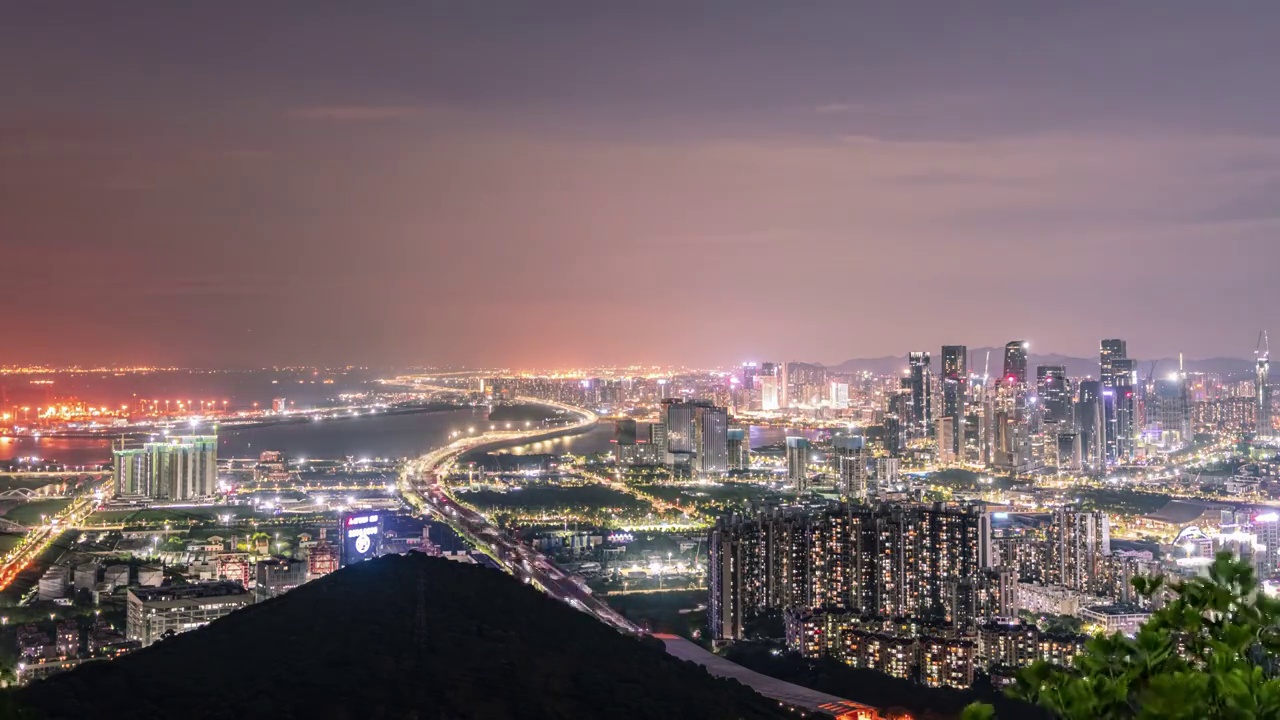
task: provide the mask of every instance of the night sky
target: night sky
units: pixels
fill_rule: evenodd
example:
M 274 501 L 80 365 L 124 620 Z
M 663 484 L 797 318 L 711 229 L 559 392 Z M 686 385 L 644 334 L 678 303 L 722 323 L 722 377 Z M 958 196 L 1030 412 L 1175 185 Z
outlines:
M 594 363 L 726 363 L 749 359 L 839 360 L 1029 338 L 1039 352 L 1094 355 L 1101 337 L 1123 336 L 1136 357 L 1250 355 L 1258 330 L 1274 326 L 1280 258 L 1280 3 L 1159 0 L 1122 2 L 566 1 L 348 2 L 86 2 L 12 2 L 0 24 L 0 266 L 4 270 L 1 363 L 155 363 L 205 366 L 304 363 L 564 365 Z

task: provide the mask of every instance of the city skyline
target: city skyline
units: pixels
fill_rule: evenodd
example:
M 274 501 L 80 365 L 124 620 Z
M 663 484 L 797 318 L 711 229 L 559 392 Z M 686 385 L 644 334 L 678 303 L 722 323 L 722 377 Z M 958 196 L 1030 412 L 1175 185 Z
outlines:
M 871 8 L 821 1 L 801 12 L 764 2 L 650 3 L 633 8 L 566 1 L 537 4 L 429 3 L 355 11 L 336 3 L 168 7 L 140 2 L 17 7 L 0 30 L 0 55 L 10 90 L 0 138 L 0 198 L 10 333 L 0 363 L 161 364 L 204 367 L 315 363 L 551 366 L 681 362 L 705 366 L 753 356 L 841 362 L 952 342 L 995 347 L 1016 336 L 1069 355 L 1091 357 L 1099 337 L 1125 337 L 1140 357 L 1247 357 L 1279 297 L 1265 272 L 1280 259 L 1272 199 L 1280 172 L 1280 119 L 1268 88 L 1276 54 L 1269 34 L 1280 7 L 1210 7 L 1188 2 L 1036 8 L 994 2 L 961 9 L 913 3 Z

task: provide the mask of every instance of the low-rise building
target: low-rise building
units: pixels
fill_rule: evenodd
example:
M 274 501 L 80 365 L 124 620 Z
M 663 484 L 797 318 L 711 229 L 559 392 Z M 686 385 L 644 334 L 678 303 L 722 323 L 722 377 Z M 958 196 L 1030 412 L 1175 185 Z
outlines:
M 308 575 L 312 579 L 326 575 L 337 570 L 339 566 L 339 552 L 337 546 L 331 544 L 322 538 L 308 550 Z
M 1081 610 L 1081 618 L 1086 625 L 1096 626 L 1104 633 L 1108 635 L 1119 633 L 1126 635 L 1134 635 L 1138 630 L 1151 616 L 1150 612 L 1129 604 L 1110 604 L 1106 605 L 1091 606 Z
M 77 658 L 53 658 L 19 663 L 16 674 L 17 680 L 20 684 L 24 684 L 43 679 L 74 669 L 85 663 L 87 659 Z
M 978 665 L 989 670 L 996 668 L 1023 668 L 1040 660 L 1062 666 L 1069 666 L 1077 655 L 1082 653 L 1088 636 L 1083 635 L 1044 633 L 1034 625 L 1013 622 L 1007 623 L 987 623 L 978 629 L 977 658 Z
M 234 582 L 219 581 L 189 585 L 131 589 L 128 593 L 126 639 L 138 642 L 145 648 L 170 633 L 179 634 L 205 625 L 251 603 L 252 599 L 243 586 Z
M 972 686 L 974 681 L 976 654 L 976 642 L 969 639 L 936 638 L 926 637 L 918 641 L 918 657 L 920 681 L 930 687 L 943 687 L 966 688 Z
M 138 584 L 143 587 L 160 587 L 163 583 L 163 569 L 151 566 L 138 567 Z
M 78 624 L 75 620 L 66 620 L 57 624 L 55 638 L 55 653 L 62 658 L 77 657 L 80 653 L 80 630 Z
M 39 581 L 38 588 L 38 600 L 53 600 L 66 597 L 70 585 L 71 571 L 67 566 L 54 566 L 47 569 Z
M 85 589 L 92 591 L 96 586 L 101 569 L 101 565 L 94 563 L 87 563 L 76 566 L 74 573 L 74 586 L 76 590 Z
M 1037 643 L 1038 659 L 1051 664 L 1066 667 L 1071 666 L 1077 656 L 1083 654 L 1088 637 L 1084 635 L 1062 634 L 1055 634 L 1043 633 Z
M 16 634 L 19 657 L 26 662 L 31 662 L 56 655 L 56 650 L 48 634 L 40 630 L 34 625 L 18 627 Z
M 1019 583 L 1017 590 L 1017 609 L 1034 613 L 1079 617 L 1083 607 L 1106 604 L 1106 599 L 1056 585 L 1043 585 L 1035 583 Z
M 282 557 L 275 557 L 259 561 L 256 566 L 255 602 L 261 602 L 282 594 L 307 582 L 308 578 L 308 564 L 301 560 Z
M 251 565 L 248 553 L 224 553 L 218 556 L 218 573 L 219 579 L 240 583 L 244 587 L 248 588 L 252 579 Z
M 105 568 L 103 581 L 108 584 L 114 587 L 128 587 L 130 580 L 130 569 L 128 565 L 112 565 Z

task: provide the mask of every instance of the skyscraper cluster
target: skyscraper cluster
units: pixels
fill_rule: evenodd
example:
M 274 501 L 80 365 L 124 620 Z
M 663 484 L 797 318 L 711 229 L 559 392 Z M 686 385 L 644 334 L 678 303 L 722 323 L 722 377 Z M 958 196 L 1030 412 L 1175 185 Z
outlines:
M 169 501 L 182 501 L 211 497 L 217 492 L 217 435 L 171 436 L 162 441 L 145 443 L 141 448 L 114 449 L 114 479 L 117 496 Z
M 929 352 L 913 351 L 907 356 L 907 370 L 894 393 L 886 397 L 883 448 L 894 455 L 904 448 L 921 448 L 923 440 L 930 440 L 937 463 L 979 465 L 1015 475 L 1042 469 L 1103 472 L 1108 466 L 1128 464 L 1139 458 L 1144 447 L 1176 448 L 1189 443 L 1195 430 L 1187 373 L 1181 371 L 1140 382 L 1137 362 L 1128 356 L 1127 343 L 1121 339 L 1107 339 L 1100 342 L 1098 379 L 1073 379 L 1063 364 L 1030 365 L 1029 342 L 1015 339 L 1004 346 L 999 376 L 989 377 L 989 367 L 974 373 L 965 345 L 943 345 L 941 372 L 933 382 Z M 1224 416 L 1229 408 L 1205 408 Z M 1259 395 L 1257 406 L 1270 402 Z
M 662 401 L 659 422 L 648 425 L 648 443 L 639 443 L 636 421 L 626 418 L 615 422 L 615 458 L 623 465 L 643 464 L 664 465 L 679 473 L 706 476 L 722 475 L 732 470 L 744 469 L 749 466 L 750 444 L 745 428 L 730 428 L 728 409 L 708 401 L 669 398 Z

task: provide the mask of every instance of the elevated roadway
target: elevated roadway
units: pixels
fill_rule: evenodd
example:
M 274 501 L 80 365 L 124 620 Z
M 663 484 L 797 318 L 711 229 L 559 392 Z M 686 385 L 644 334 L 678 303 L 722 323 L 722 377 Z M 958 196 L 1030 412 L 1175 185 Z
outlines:
M 598 422 L 598 416 L 590 411 L 558 403 L 528 398 L 519 400 L 555 407 L 574 417 L 575 421 L 559 428 L 509 431 L 495 431 L 461 439 L 407 464 L 398 487 L 407 502 L 421 512 L 437 517 L 491 558 L 512 575 L 624 632 L 638 634 L 642 630 L 594 596 L 580 579 L 565 574 L 542 555 L 509 537 L 478 512 L 458 503 L 448 492 L 441 480 L 460 456 L 468 452 L 524 443 L 586 431 Z

